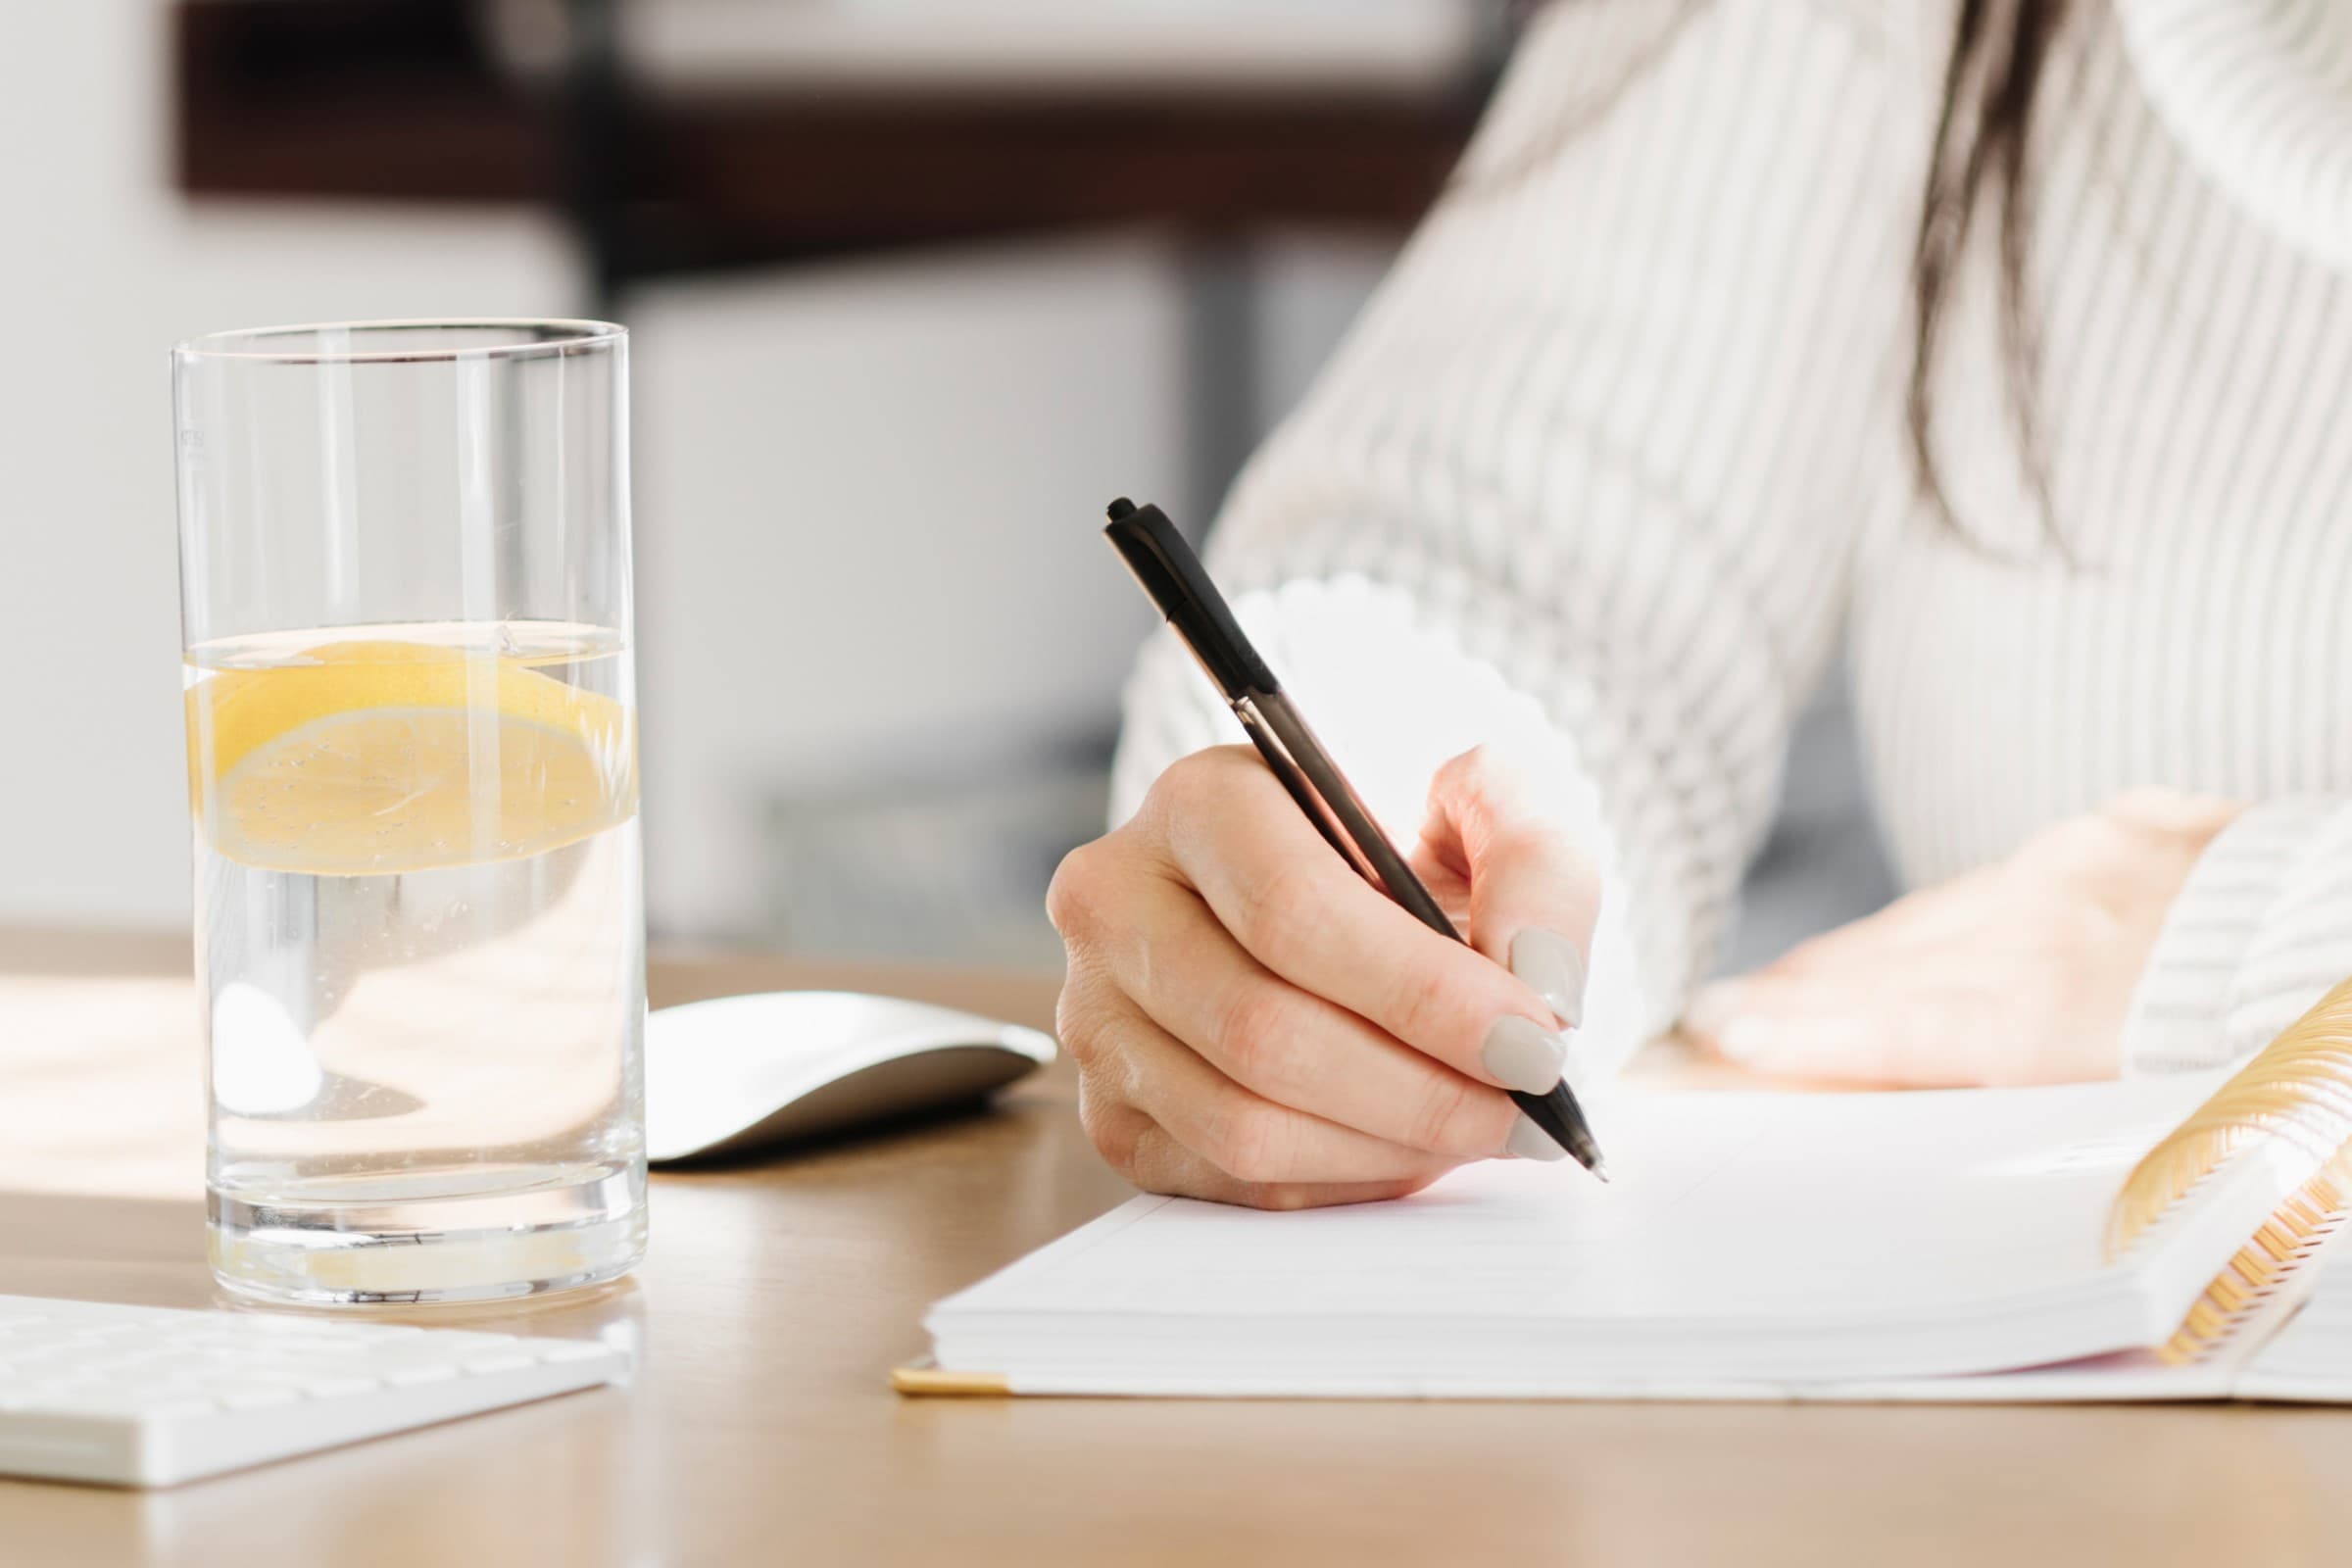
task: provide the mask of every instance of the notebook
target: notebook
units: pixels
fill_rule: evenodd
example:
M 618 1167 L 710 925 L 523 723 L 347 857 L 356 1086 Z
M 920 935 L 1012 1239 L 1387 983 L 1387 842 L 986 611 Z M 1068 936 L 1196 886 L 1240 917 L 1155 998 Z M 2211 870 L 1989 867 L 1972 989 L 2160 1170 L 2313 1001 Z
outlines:
M 1620 1096 L 1596 1129 L 1609 1152 L 1612 1184 L 1600 1186 L 1559 1166 L 1508 1160 L 1472 1167 L 1398 1202 L 1274 1214 L 1158 1197 L 1142 1197 L 932 1308 L 933 1367 L 901 1375 L 906 1392 L 1167 1396 L 1947 1399 L 2352 1398 L 2352 1260 L 2328 1262 L 2344 1212 L 2346 1144 L 2352 1136 L 2352 983 L 2238 1072 L 2042 1089 L 1836 1095 L 1660 1092 Z

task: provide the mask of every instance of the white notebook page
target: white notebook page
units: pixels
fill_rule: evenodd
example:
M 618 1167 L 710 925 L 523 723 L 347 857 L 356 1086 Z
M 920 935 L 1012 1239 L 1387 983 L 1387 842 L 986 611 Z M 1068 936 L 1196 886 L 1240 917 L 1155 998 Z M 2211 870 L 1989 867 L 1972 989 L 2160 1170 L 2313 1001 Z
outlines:
M 1501 1161 L 1470 1168 L 1404 1201 L 1280 1215 L 1184 1200 L 1144 1198 L 938 1306 L 931 1318 L 945 1364 L 960 1340 L 981 1355 L 1066 1344 L 1092 1367 L 1114 1367 L 1124 1345 L 1148 1357 L 1156 1331 L 1179 1333 L 1191 1355 L 1201 1353 L 1203 1320 L 1228 1324 L 1238 1347 L 1254 1321 L 1287 1344 L 1312 1321 L 1325 1340 L 1358 1330 L 1409 1363 L 1414 1338 L 1547 1332 L 1592 1347 L 1616 1337 L 1671 1363 L 1665 1344 L 1813 1335 L 1833 1363 L 1840 1334 L 1891 1325 L 1929 1325 L 1960 1345 L 1988 1322 L 2014 1327 L 2050 1304 L 2130 1298 L 2138 1264 L 2110 1265 L 2102 1249 L 2109 1204 L 2132 1165 L 2214 1089 L 2220 1076 L 2204 1074 L 2042 1090 L 1808 1096 L 1657 1093 L 1620 1098 L 1598 1127 L 1614 1181 L 1605 1187 L 1564 1164 Z M 2146 1317 L 2128 1301 L 2103 1331 L 2116 1346 Z M 2080 1321 L 2050 1358 L 2090 1352 Z M 2228 1255 L 2190 1260 L 2196 1288 Z

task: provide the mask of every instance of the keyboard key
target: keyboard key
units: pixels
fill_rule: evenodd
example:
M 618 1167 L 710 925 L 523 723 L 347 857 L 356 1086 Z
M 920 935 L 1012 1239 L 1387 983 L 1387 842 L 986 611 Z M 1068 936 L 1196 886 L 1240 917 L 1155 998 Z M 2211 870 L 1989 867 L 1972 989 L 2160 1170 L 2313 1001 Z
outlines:
M 370 1376 L 343 1375 L 316 1378 L 302 1383 L 300 1392 L 308 1397 L 321 1399 L 377 1392 L 383 1388 L 381 1380 Z
M 276 1457 L 612 1380 L 627 1369 L 623 1354 L 599 1343 L 380 1323 L 348 1323 L 249 1312 L 170 1310 L 0 1296 L 0 1472 L 141 1485 L 168 1484 L 211 1473 L 227 1465 Z M 69 1444 L 43 1424 L 60 1416 L 85 1424 Z M 139 1442 L 140 1433 L 164 1429 L 173 1434 L 170 1443 Z
M 456 1352 L 480 1349 L 501 1348 L 521 1343 L 514 1335 L 466 1331 L 433 1331 L 432 1344 L 445 1350 Z
M 460 1375 L 459 1367 L 443 1359 L 391 1368 L 383 1372 L 383 1381 L 388 1387 L 409 1388 L 456 1380 Z
M 231 1412 L 245 1412 L 298 1403 L 301 1396 L 292 1387 L 260 1387 L 248 1386 L 241 1388 L 230 1388 L 218 1393 L 216 1396 L 220 1406 Z
M 220 1405 L 210 1398 L 158 1398 L 152 1391 L 116 1385 L 101 1385 L 63 1394 L 42 1407 L 50 1413 L 67 1416 L 110 1418 L 119 1417 L 166 1420 L 216 1412 Z
M 419 1326 L 401 1324 L 354 1322 L 333 1324 L 323 1337 L 354 1346 L 368 1346 L 419 1338 L 427 1334 L 427 1330 Z M 432 1331 L 439 1334 L 454 1331 Z

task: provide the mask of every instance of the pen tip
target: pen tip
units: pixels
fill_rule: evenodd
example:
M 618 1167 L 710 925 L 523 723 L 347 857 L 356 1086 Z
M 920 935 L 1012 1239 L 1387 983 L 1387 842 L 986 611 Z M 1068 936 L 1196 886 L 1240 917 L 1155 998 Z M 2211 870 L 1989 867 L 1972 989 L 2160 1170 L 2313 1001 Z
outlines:
M 1596 1157 L 1589 1167 L 1592 1175 L 1605 1185 L 1610 1181 L 1605 1162 Z

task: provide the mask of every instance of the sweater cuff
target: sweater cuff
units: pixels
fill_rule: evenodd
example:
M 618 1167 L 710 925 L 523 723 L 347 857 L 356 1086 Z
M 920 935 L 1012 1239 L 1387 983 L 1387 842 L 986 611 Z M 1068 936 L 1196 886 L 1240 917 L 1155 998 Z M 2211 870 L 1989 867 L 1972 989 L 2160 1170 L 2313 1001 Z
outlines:
M 1675 981 L 1687 962 L 1681 947 L 1665 948 L 1638 922 L 1636 889 L 1605 803 L 1571 735 L 1536 700 L 1449 633 L 1419 618 L 1411 599 L 1359 577 L 1327 582 L 1301 581 L 1235 596 L 1234 612 L 1294 694 L 1391 838 L 1408 849 L 1417 837 L 1432 775 L 1445 760 L 1477 745 L 1496 747 L 1592 863 L 1604 889 L 1598 924 L 1592 939 L 1581 1045 L 1586 1066 L 1604 1074 L 1670 1023 L 1682 997 Z M 1171 634 L 1162 631 L 1145 650 L 1126 690 L 1127 722 L 1113 769 L 1113 819 L 1124 820 L 1161 768 L 1192 750 L 1244 736 Z
M 2338 804 L 2326 800 L 2272 801 L 2249 808 L 2212 839 L 2170 907 L 2132 1000 L 2123 1039 L 2123 1065 L 2127 1074 L 2194 1070 L 2226 1064 L 2241 1052 L 2230 1023 L 2239 976 L 2284 892 L 2291 868 Z

